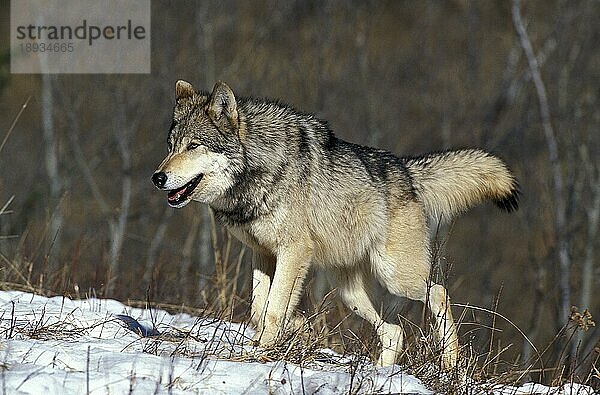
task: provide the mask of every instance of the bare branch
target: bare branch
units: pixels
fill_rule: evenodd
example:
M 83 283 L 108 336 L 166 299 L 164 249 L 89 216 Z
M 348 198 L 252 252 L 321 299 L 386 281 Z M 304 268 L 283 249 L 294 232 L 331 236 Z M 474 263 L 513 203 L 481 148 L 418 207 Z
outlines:
M 520 0 L 513 0 L 512 11 L 513 22 L 522 48 L 526 56 L 538 99 L 539 108 L 544 135 L 549 155 L 550 166 L 553 178 L 553 189 L 555 232 L 558 245 L 559 265 L 560 276 L 559 283 L 561 298 L 560 319 L 567 324 L 571 305 L 570 288 L 569 282 L 570 272 L 569 242 L 567 237 L 566 220 L 566 206 L 564 194 L 564 185 L 559 160 L 557 139 L 552 126 L 550 112 L 545 85 L 541 77 L 539 64 L 524 26 L 520 11 Z
M 156 261 L 158 250 L 162 243 L 167 229 L 168 223 L 169 218 L 173 215 L 174 211 L 170 206 L 166 206 L 158 227 L 150 243 L 147 255 L 146 267 L 143 279 L 146 284 L 149 285 L 152 277 L 152 273 L 154 269 Z
M 3 140 L 0 144 L 0 152 L 1 152 L 8 139 L 15 127 L 17 122 L 22 114 L 26 108 L 31 98 L 31 96 L 29 96 L 24 103 L 12 123 L 5 136 Z
M 15 196 L 14 195 L 9 198 L 9 199 L 0 210 L 0 215 L 8 213 L 10 211 L 7 211 L 8 208 L 14 199 Z
M 86 159 L 80 144 L 78 136 L 79 130 L 79 126 L 77 118 L 75 116 L 74 111 L 66 111 L 70 124 L 71 124 L 69 136 L 73 151 L 75 155 L 75 159 L 82 173 L 84 179 L 88 185 L 96 201 L 99 205 L 104 214 L 108 214 L 110 210 L 109 206 L 100 189 L 96 181 L 88 164 L 88 160 Z

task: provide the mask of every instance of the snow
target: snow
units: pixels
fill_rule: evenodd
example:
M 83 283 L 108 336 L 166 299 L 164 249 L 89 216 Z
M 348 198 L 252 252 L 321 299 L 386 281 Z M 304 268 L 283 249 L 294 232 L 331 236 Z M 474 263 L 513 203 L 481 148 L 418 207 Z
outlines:
M 195 317 L 185 313 L 173 315 L 161 310 L 132 308 L 114 300 L 98 299 L 72 300 L 65 297 L 45 297 L 17 291 L 0 291 L 0 383 L 3 394 L 195 394 L 261 394 L 265 393 L 288 394 L 397 393 L 432 394 L 417 378 L 401 370 L 399 366 L 379 369 L 366 362 L 352 375 L 348 358 L 338 355 L 330 350 L 321 350 L 322 358 L 302 366 L 283 361 L 260 363 L 247 355 L 259 355 L 260 351 L 244 344 L 254 333 L 245 325 L 204 317 Z M 553 389 L 537 384 L 527 384 L 521 387 L 498 387 L 481 391 L 502 394 L 555 393 L 559 394 L 592 394 L 593 390 L 576 384 Z M 162 335 L 158 337 L 141 337 L 141 333 L 151 334 L 157 331 Z

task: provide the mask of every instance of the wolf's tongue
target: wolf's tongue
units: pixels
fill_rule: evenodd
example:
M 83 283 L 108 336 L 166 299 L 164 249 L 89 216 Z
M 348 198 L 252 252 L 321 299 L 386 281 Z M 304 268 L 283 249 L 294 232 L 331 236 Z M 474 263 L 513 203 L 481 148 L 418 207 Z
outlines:
M 168 200 L 171 201 L 175 201 L 186 191 L 187 187 L 185 185 L 183 188 L 169 192 L 168 196 Z

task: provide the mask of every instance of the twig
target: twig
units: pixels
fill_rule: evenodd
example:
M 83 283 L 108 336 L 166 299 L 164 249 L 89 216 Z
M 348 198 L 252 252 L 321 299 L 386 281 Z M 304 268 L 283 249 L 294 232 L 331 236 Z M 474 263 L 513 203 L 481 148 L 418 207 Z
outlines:
M 22 114 L 26 108 L 31 98 L 31 96 L 29 96 L 26 100 L 25 102 L 16 116 L 7 132 L 1 144 L 0 145 L 0 153 L 16 125 L 17 122 Z
M 508 318 L 501 314 L 495 311 L 480 307 L 458 303 L 454 303 L 451 305 L 456 306 L 486 312 L 501 318 L 507 322 L 517 330 L 525 340 L 529 343 L 532 348 L 536 353 L 541 364 L 542 362 L 542 358 L 541 354 L 535 346 L 529 339 L 523 331 L 512 321 Z
M 9 199 L 0 210 L 0 215 L 4 214 L 10 212 L 8 211 L 7 210 L 8 206 L 11 204 L 14 199 L 15 196 L 14 195 L 9 198 Z

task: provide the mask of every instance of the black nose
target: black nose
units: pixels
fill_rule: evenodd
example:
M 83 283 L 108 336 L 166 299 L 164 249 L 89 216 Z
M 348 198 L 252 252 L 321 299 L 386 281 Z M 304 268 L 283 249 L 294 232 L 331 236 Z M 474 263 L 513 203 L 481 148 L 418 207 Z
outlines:
M 167 175 L 163 172 L 158 172 L 153 174 L 152 179 L 152 180 L 156 187 L 161 188 L 163 188 L 166 183 L 167 179 Z

